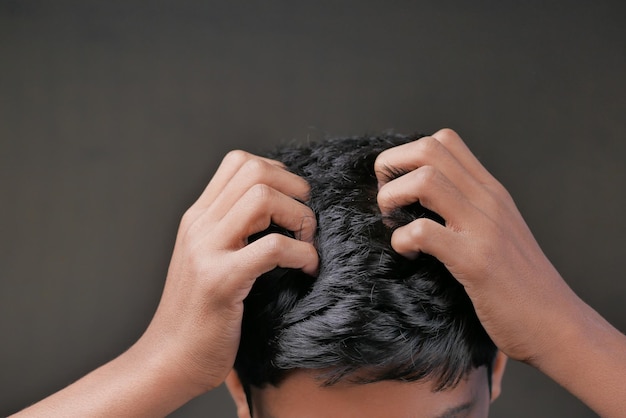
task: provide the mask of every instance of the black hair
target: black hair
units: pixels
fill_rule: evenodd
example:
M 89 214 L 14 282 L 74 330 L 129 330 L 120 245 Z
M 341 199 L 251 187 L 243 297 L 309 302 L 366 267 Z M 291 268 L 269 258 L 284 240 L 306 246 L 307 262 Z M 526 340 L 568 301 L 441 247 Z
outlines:
M 414 381 L 424 379 L 434 381 L 436 391 L 452 387 L 473 368 L 486 365 L 489 371 L 497 349 L 483 329 L 463 288 L 439 261 L 425 253 L 412 260 L 402 257 L 390 247 L 392 230 L 423 216 L 444 223 L 442 218 L 416 203 L 383 217 L 377 204 L 377 179 L 374 172 L 375 158 L 385 149 L 418 139 L 420 135 L 406 136 L 388 135 L 332 139 L 298 146 L 283 146 L 268 156 L 284 163 L 288 170 L 303 177 L 311 186 L 310 200 L 306 202 L 316 215 L 318 224 L 315 243 L 321 261 L 317 278 L 309 276 L 299 270 L 278 268 L 259 277 L 245 301 L 240 346 L 234 367 L 248 392 L 250 386 L 279 385 L 288 372 L 295 369 L 311 369 L 319 371 L 320 385 L 330 385 L 346 378 L 359 384 L 387 380 Z M 291 232 L 273 226 L 259 235 L 277 232 L 293 236 Z M 389 167 L 389 176 L 396 177 L 403 174 Z

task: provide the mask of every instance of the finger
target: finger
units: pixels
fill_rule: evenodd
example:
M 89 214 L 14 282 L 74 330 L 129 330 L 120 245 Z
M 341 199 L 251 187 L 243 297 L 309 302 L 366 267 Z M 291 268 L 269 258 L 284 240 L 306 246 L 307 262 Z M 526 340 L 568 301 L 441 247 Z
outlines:
M 436 139 L 432 137 L 424 137 L 418 140 L 389 149 L 380 154 L 375 163 L 375 169 L 380 185 L 399 177 L 397 172 L 408 173 L 420 167 L 430 165 L 437 167 L 461 192 L 469 196 L 475 196 L 481 193 L 482 187 L 467 171 L 455 157 Z
M 205 209 L 216 198 L 219 193 L 246 162 L 254 159 L 258 159 L 280 168 L 285 167 L 282 163 L 267 158 L 261 157 L 239 150 L 233 150 L 226 155 L 220 164 L 215 174 L 195 204 L 200 209 Z
M 446 220 L 446 225 L 453 227 L 457 220 L 466 218 L 473 207 L 466 197 L 436 168 L 432 166 L 423 166 L 382 186 L 377 196 L 378 205 L 383 214 L 389 214 L 395 209 L 403 207 L 418 202 L 423 206 L 440 215 Z
M 387 149 L 379 154 L 376 159 L 374 167 L 377 178 L 383 184 L 396 178 L 398 172 L 405 173 L 425 165 L 435 165 L 450 178 L 448 172 L 455 172 L 462 168 L 459 163 L 455 160 L 447 149 L 436 139 L 432 137 L 427 136 L 414 141 Z
M 222 219 L 218 227 L 218 236 L 229 236 L 228 245 L 238 248 L 246 244 L 246 240 L 251 235 L 265 230 L 273 223 L 294 233 L 297 238 L 303 241 L 312 243 L 316 226 L 315 215 L 309 207 L 264 184 L 257 184 L 250 188 Z
M 445 127 L 431 136 L 436 139 L 437 139 L 464 168 L 469 174 L 482 183 L 488 183 L 496 179 L 489 173 L 470 150 L 458 134 L 454 131 Z
M 229 254 L 228 279 L 220 282 L 220 286 L 224 289 L 226 294 L 239 300 L 245 299 L 257 278 L 263 274 L 272 270 L 277 267 L 299 269 L 308 275 L 315 276 L 318 270 L 319 258 L 316 250 L 313 245 L 279 234 L 270 234 L 259 239 L 235 252 Z
M 310 188 L 308 184 L 303 178 L 276 166 L 261 159 L 254 158 L 246 161 L 232 177 L 222 189 L 215 199 L 210 205 L 209 209 L 216 220 L 220 219 L 226 215 L 237 201 L 255 185 L 262 184 L 266 185 L 282 193 L 287 196 L 303 201 L 308 200 Z
M 425 218 L 420 218 L 410 223 L 395 230 L 392 235 L 391 242 L 392 248 L 400 254 L 408 258 L 415 258 L 420 253 L 425 253 L 433 256 L 449 268 L 450 260 L 449 254 L 458 254 L 460 235 L 433 220 Z
M 432 136 L 437 138 L 463 166 L 467 172 L 480 184 L 471 191 L 466 192 L 466 196 L 478 207 L 480 207 L 487 213 L 492 213 L 500 204 L 504 204 L 511 210 L 517 210 L 513 201 L 507 190 L 503 186 L 479 161 L 469 149 L 457 133 L 450 129 L 445 128 L 439 131 Z
M 318 255 L 315 248 L 312 244 L 301 241 L 279 234 L 272 234 L 265 236 L 241 249 L 236 253 L 241 265 L 247 272 L 247 276 L 255 279 L 262 274 L 267 272 L 277 267 L 300 269 L 307 274 L 314 276 L 317 272 L 319 261 Z

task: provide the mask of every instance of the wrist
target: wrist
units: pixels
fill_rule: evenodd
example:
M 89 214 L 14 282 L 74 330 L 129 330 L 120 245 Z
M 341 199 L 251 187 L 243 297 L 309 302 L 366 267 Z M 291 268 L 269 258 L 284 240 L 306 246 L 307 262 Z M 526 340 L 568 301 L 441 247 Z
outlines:
M 623 416 L 624 408 L 622 401 L 624 388 L 623 377 L 626 373 L 626 363 L 623 356 L 626 351 L 626 336 L 613 327 L 592 308 L 577 298 L 577 302 L 562 325 L 561 331 L 556 334 L 551 349 L 546 351 L 532 364 L 590 407 L 601 416 Z
M 551 376 L 551 369 L 559 369 L 559 363 L 570 361 L 567 359 L 576 353 L 576 349 L 585 337 L 586 318 L 590 309 L 562 280 L 561 282 L 564 288 L 558 294 L 562 296 L 557 299 L 552 299 L 550 304 L 545 304 L 543 313 L 544 319 L 540 324 L 540 329 L 536 331 L 539 339 L 537 348 L 528 359 L 527 363 Z
M 161 348 L 143 337 L 124 353 L 65 388 L 17 414 L 17 416 L 50 417 L 83 416 L 116 416 L 155 417 L 166 416 L 202 392 L 176 371 Z
M 172 410 L 176 409 L 196 397 L 214 388 L 214 386 L 202 386 L 196 383 L 186 371 L 175 350 L 167 344 L 167 337 L 155 338 L 144 335 L 119 358 L 138 375 L 145 385 L 153 390 L 156 396 L 172 406 Z

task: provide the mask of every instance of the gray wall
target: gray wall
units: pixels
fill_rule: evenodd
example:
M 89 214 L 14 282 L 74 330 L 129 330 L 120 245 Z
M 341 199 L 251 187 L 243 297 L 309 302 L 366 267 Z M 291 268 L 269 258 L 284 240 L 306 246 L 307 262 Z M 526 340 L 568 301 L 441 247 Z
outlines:
M 0 415 L 10 413 L 58 389 L 124 350 L 140 336 L 157 305 L 180 216 L 199 194 L 227 150 L 240 147 L 255 152 L 284 141 L 384 131 L 431 132 L 446 125 L 458 129 L 486 166 L 508 187 L 547 254 L 578 293 L 620 329 L 626 331 L 624 267 L 626 224 L 626 30 L 623 1 L 572 2 L 442 1 L 265 2 L 155 1 L 0 1 Z M 585 417 L 594 415 L 552 382 L 525 365 L 510 364 L 502 397 L 494 406 L 493 417 Z M 194 401 L 173 416 L 233 416 L 234 411 L 223 388 Z

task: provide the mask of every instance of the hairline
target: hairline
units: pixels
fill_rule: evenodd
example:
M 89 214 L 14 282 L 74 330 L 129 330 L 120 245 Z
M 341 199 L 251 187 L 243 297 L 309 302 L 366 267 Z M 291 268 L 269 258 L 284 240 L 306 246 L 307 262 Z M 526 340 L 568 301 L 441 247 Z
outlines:
M 277 388 L 283 385 L 288 374 L 301 370 L 312 370 L 310 369 L 295 369 L 286 371 L 285 379 L 275 385 L 271 383 L 267 382 L 261 387 L 241 381 L 246 398 L 251 416 L 253 418 L 252 389 L 253 387 L 259 390 L 266 386 L 273 386 Z M 331 387 L 339 383 L 348 383 L 357 386 L 381 382 L 394 382 L 409 383 L 433 381 L 433 379 L 422 379 L 411 381 L 396 379 L 384 379 L 366 382 L 360 381 L 350 381 L 346 379 L 342 379 L 328 385 L 323 382 L 318 387 Z M 441 414 L 433 418 L 455 418 L 453 414 L 466 410 L 473 406 L 476 402 L 477 394 L 473 393 L 470 400 L 458 405 L 449 408 Z M 473 367 L 461 376 L 459 380 L 452 385 L 444 389 L 441 389 L 435 392 L 448 390 L 452 390 L 458 386 L 459 382 L 473 371 L 485 367 L 487 374 L 488 387 L 490 397 L 492 392 L 492 371 L 493 363 L 486 365 L 481 365 L 477 367 Z M 270 415 L 266 418 L 278 418 Z

